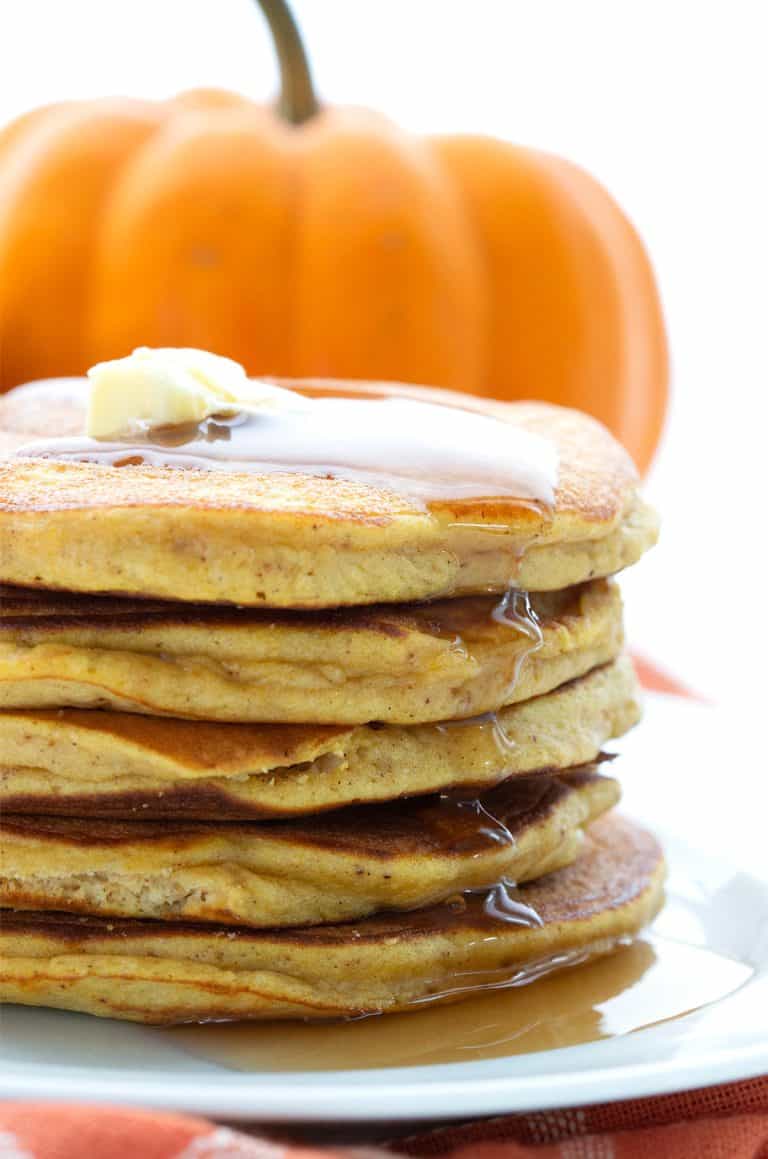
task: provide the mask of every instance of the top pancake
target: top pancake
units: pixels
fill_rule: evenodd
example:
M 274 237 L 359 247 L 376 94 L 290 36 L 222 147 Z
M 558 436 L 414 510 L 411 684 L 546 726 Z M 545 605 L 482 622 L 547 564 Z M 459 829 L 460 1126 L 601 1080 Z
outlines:
M 389 384 L 299 383 L 304 393 L 369 397 L 406 396 L 488 413 L 554 442 L 559 456 L 559 477 L 553 510 L 509 497 L 481 499 L 435 499 L 425 504 L 389 489 L 340 478 L 286 473 L 250 474 L 140 465 L 115 466 L 38 458 L 10 458 L 0 464 L 0 581 L 85 592 L 136 594 L 197 602 L 307 608 L 408 601 L 507 589 L 511 585 L 530 590 L 556 590 L 592 577 L 608 575 L 634 562 L 656 540 L 657 518 L 638 496 L 636 472 L 627 454 L 600 424 L 577 412 L 538 403 L 495 403 L 449 392 Z M 0 454 L 9 455 L 29 441 L 83 430 L 83 389 L 64 385 L 58 392 L 23 386 L 0 399 Z

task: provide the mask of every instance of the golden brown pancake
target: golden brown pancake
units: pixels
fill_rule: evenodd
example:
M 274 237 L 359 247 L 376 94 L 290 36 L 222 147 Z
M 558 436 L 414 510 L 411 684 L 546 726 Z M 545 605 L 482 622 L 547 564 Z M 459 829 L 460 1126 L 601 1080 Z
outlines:
M 545 693 L 618 657 L 623 643 L 621 598 L 614 581 L 600 580 L 562 591 L 536 594 L 514 593 L 504 602 L 492 596 L 447 600 L 428 604 L 312 612 L 206 607 L 6 589 L 0 605 L 0 708 L 98 707 L 199 720 L 331 724 L 356 724 L 374 721 L 409 724 L 474 716 Z
M 456 788 L 483 789 L 513 775 L 566 768 L 595 760 L 606 741 L 624 734 L 639 718 L 637 681 L 629 657 L 622 657 L 546 694 L 482 717 L 454 723 L 406 726 L 345 726 L 213 724 L 93 710 L 8 710 L 0 714 L 0 811 L 85 817 L 223 819 L 301 815 L 364 802 L 374 802 Z
M 420 1008 L 424 1002 L 453 1001 L 475 989 L 532 981 L 543 968 L 567 965 L 607 952 L 637 934 L 654 916 L 663 901 L 664 855 L 652 835 L 613 814 L 593 825 L 584 852 L 574 864 L 518 889 L 504 911 L 516 921 L 495 920 L 480 897 L 463 907 L 445 904 L 413 913 L 382 916 L 345 924 L 263 931 L 195 924 L 79 917 L 71 914 L 8 911 L 0 929 L 0 1000 L 74 1010 L 147 1023 L 170 1023 L 188 1020 L 290 1018 L 314 1019 Z M 497 906 L 504 903 L 497 892 L 490 897 Z
M 436 797 L 343 810 L 300 821 L 233 823 L 114 821 L 55 817 L 5 816 L 0 829 L 0 906 L 167 920 L 213 921 L 267 927 L 344 921 L 384 910 L 420 908 L 467 890 L 491 887 L 496 881 L 525 882 L 571 862 L 580 850 L 585 825 L 619 801 L 618 783 L 586 766 L 558 777 L 540 776 L 513 779 L 478 798 Z
M 511 498 L 413 500 L 390 489 L 338 478 L 285 473 L 251 474 L 129 464 L 124 466 L 13 457 L 0 465 L 0 581 L 23 586 L 161 597 L 192 602 L 310 608 L 409 601 L 504 590 L 512 584 L 526 590 L 555 590 L 615 572 L 636 561 L 657 537 L 657 516 L 639 497 L 637 475 L 627 454 L 600 423 L 578 412 L 539 403 L 494 403 L 448 392 L 390 384 L 306 383 L 305 393 L 376 397 L 404 395 L 485 412 L 553 441 L 559 454 L 559 479 L 553 511 Z M 29 388 L 21 388 L 0 399 L 0 453 L 10 454 L 34 438 L 82 430 L 83 401 L 75 396 L 43 401 Z

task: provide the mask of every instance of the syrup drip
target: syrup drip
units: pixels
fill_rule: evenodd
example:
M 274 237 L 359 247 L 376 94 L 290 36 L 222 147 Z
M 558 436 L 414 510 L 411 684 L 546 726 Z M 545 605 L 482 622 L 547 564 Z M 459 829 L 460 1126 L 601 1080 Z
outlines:
M 523 666 L 529 658 L 543 647 L 544 639 L 542 629 L 528 592 L 510 587 L 491 613 L 492 619 L 496 622 L 509 626 L 529 639 L 529 646 L 520 651 L 516 661 L 512 679 L 509 686 L 510 694 L 517 683 Z M 498 728 L 502 731 L 501 725 L 497 722 Z
M 398 801 L 389 805 L 372 807 L 383 817 L 383 810 L 392 809 L 395 816 L 412 825 L 417 831 L 421 841 L 445 853 L 469 853 L 476 857 L 493 847 L 511 847 L 516 844 L 520 833 L 529 825 L 535 825 L 569 789 L 569 782 L 596 780 L 600 778 L 593 766 L 584 766 L 579 770 L 561 778 L 541 774 L 514 777 L 477 796 L 468 797 L 459 790 L 443 793 L 436 797 Z M 499 919 L 512 920 L 510 915 L 523 911 L 510 892 L 515 884 L 508 881 L 492 882 L 485 887 L 500 891 L 496 897 L 486 899 L 486 912 L 497 911 Z M 379 832 L 386 832 L 379 822 Z
M 490 812 L 486 804 L 479 798 L 463 798 L 454 794 L 444 793 L 439 798 L 441 812 L 449 814 L 450 821 L 445 825 L 445 817 L 441 818 L 441 829 L 443 833 L 452 827 L 454 834 L 449 847 L 455 852 L 461 852 L 467 849 L 475 848 L 478 842 L 507 846 L 515 844 L 515 839 L 504 820 Z
M 521 899 L 515 883 L 506 878 L 487 887 L 466 890 L 447 899 L 445 903 L 452 915 L 463 915 L 471 909 L 477 917 L 477 900 L 480 904 L 484 926 L 492 935 L 495 927 L 513 925 L 531 928 L 543 926 L 543 922 L 536 910 Z M 472 982 L 466 986 L 461 986 L 456 989 L 443 990 L 418 1000 L 426 1003 L 448 993 L 459 993 L 475 991 L 479 988 L 494 988 L 493 976 L 474 973 L 468 975 L 456 973 L 455 978 L 473 978 Z M 504 987 L 521 983 L 530 979 L 532 967 L 528 966 L 519 975 L 519 982 L 513 981 L 506 972 L 497 984 Z M 510 834 L 510 844 L 516 843 L 514 837 Z M 534 971 L 538 977 L 539 966 L 535 966 Z
M 509 628 L 527 641 L 516 656 L 511 679 L 507 687 L 507 695 L 511 696 L 527 660 L 544 646 L 544 638 L 541 624 L 528 592 L 510 586 L 491 612 L 491 619 Z M 512 755 L 517 746 L 504 727 L 497 712 L 490 712 L 477 716 L 440 722 L 433 725 L 436 731 L 444 735 L 453 729 L 470 726 L 474 728 L 481 725 L 489 730 L 497 752 L 503 756 Z M 470 654 L 460 631 L 454 638 L 453 647 L 457 650 Z M 505 773 L 503 767 L 499 774 L 500 781 L 504 778 Z
M 287 472 L 348 479 L 387 488 L 417 500 L 510 497 L 545 510 L 553 505 L 559 459 L 553 442 L 491 416 L 404 398 L 367 399 L 331 398 L 308 399 L 298 395 L 296 408 L 208 419 L 199 424 L 138 430 L 122 440 L 106 441 L 84 437 L 41 440 L 21 447 L 16 455 L 100 463 L 111 466 L 147 465 L 258 473 Z
M 491 920 L 514 925 L 529 927 L 542 927 L 543 923 L 539 915 L 535 909 L 514 896 L 515 884 L 506 880 L 502 880 L 491 888 L 484 899 L 484 909 L 486 914 Z

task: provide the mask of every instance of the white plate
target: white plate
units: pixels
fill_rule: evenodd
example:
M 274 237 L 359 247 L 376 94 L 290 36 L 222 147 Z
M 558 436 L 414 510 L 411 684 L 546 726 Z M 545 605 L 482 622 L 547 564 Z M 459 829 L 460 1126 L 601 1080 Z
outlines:
M 764 831 L 764 784 L 756 767 L 730 751 L 733 737 L 742 735 L 742 722 L 721 713 L 668 698 L 651 697 L 644 725 L 619 745 L 624 755 L 615 767 L 625 786 L 625 811 L 651 824 L 665 843 L 671 866 L 670 903 L 656 924 L 661 937 L 705 946 L 753 969 L 752 976 L 724 999 L 686 1016 L 625 1035 L 578 1046 L 484 1061 L 352 1071 L 240 1073 L 196 1057 L 154 1030 L 55 1011 L 13 1007 L 4 1009 L 0 1047 L 0 1097 L 73 1099 L 145 1104 L 243 1120 L 325 1122 L 458 1118 L 604 1101 L 674 1091 L 768 1072 L 768 869 Z

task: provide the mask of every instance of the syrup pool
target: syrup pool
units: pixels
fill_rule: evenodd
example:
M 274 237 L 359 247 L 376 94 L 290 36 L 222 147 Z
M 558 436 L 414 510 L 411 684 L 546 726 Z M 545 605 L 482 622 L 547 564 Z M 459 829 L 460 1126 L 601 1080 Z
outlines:
M 488 991 L 452 1005 L 428 1006 L 411 1013 L 369 1017 L 347 1022 L 310 1023 L 280 1022 L 189 1025 L 155 1031 L 157 1035 L 197 1056 L 237 1071 L 326 1071 L 440 1064 L 503 1058 L 617 1038 L 660 1023 L 676 1020 L 718 1002 L 744 985 L 752 977 L 753 968 L 704 946 L 687 944 L 651 933 L 605 957 L 552 972 L 526 985 Z

